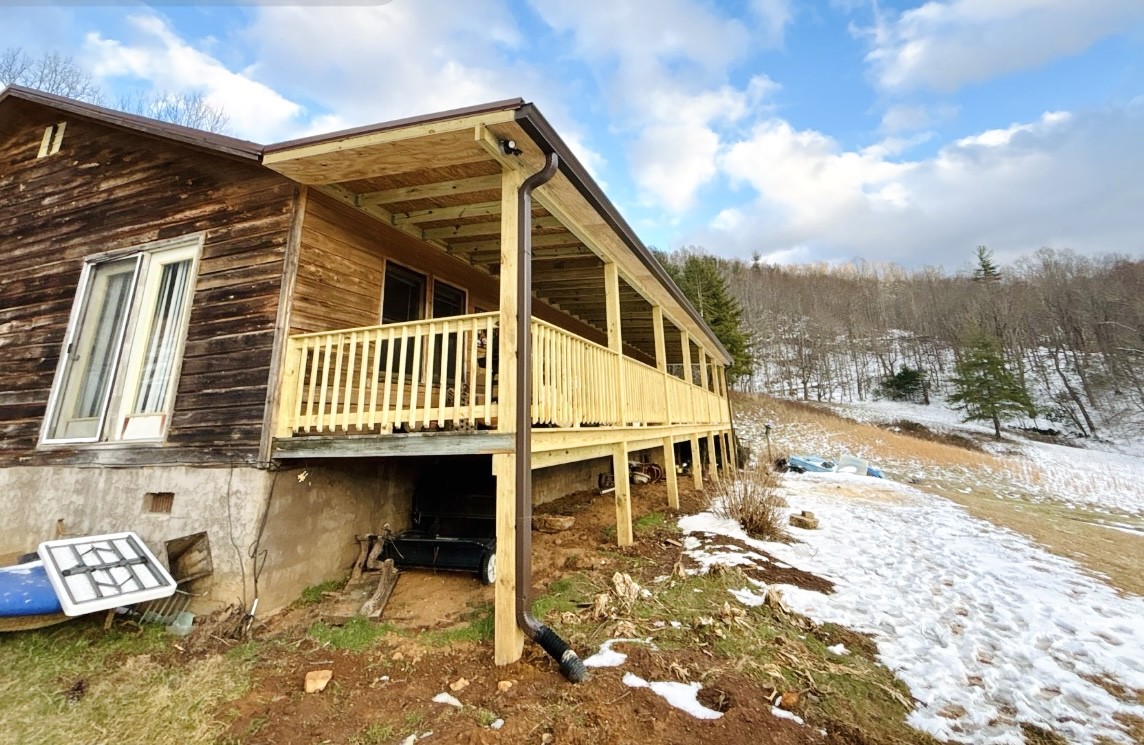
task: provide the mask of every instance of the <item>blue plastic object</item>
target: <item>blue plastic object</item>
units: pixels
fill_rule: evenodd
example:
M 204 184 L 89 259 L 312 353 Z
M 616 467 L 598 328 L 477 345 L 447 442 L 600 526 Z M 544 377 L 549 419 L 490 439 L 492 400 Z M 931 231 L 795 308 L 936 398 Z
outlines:
M 41 561 L 34 561 L 29 563 L 0 567 L 0 617 L 13 617 L 55 614 L 62 613 L 62 607 Z

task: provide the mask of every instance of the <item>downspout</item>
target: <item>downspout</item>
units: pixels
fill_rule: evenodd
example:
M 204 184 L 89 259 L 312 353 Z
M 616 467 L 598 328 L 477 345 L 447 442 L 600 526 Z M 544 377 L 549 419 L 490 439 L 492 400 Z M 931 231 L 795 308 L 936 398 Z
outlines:
M 529 638 L 540 645 L 559 665 L 562 674 L 574 684 L 586 678 L 586 669 L 577 654 L 555 633 L 530 614 L 531 565 L 532 479 L 531 443 L 531 318 L 532 314 L 531 271 L 532 250 L 531 229 L 531 195 L 533 190 L 550 180 L 558 170 L 559 158 L 554 151 L 547 155 L 544 168 L 527 178 L 518 190 L 517 205 L 518 215 L 517 334 L 515 464 L 516 525 L 515 534 L 515 548 L 516 622 Z

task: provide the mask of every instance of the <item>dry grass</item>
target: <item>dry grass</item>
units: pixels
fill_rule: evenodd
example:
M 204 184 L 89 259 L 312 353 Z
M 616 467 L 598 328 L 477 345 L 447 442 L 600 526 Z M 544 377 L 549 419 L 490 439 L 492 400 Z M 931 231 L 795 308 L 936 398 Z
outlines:
M 170 745 L 215 741 L 223 732 L 222 707 L 245 692 L 249 679 L 249 663 L 231 655 L 208 657 L 166 665 L 164 661 L 175 641 L 158 629 L 146 629 L 142 632 L 103 632 L 97 626 L 81 620 L 56 629 L 10 635 L 0 640 L 0 663 L 11 673 L 0 680 L 0 717 L 4 722 L 0 743 L 98 742 Z
M 777 477 L 769 468 L 741 472 L 736 477 L 723 479 L 711 490 L 710 509 L 719 516 L 736 520 L 750 537 L 763 540 L 789 541 L 790 537 L 786 527 L 787 521 L 786 502 L 776 493 Z
M 904 461 L 919 460 L 974 469 L 983 468 L 994 473 L 1007 468 L 1005 461 L 986 453 L 973 451 L 940 441 L 923 439 L 861 423 L 839 416 L 825 407 L 803 402 L 764 398 L 742 394 L 733 394 L 735 411 L 742 415 L 756 416 L 773 420 L 779 424 L 773 436 L 775 452 L 802 450 L 797 442 L 791 442 L 792 437 L 783 433 L 792 429 L 820 434 L 828 433 L 832 441 L 842 448 L 858 451 L 875 453 L 877 458 L 889 461 Z

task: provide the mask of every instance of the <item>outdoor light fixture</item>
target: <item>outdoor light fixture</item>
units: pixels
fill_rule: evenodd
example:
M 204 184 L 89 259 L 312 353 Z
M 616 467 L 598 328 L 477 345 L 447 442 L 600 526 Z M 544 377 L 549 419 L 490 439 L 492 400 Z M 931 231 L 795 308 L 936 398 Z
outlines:
M 507 139 L 509 140 L 501 140 L 500 145 L 503 153 L 507 155 L 520 156 L 523 151 L 516 146 L 515 140 Z

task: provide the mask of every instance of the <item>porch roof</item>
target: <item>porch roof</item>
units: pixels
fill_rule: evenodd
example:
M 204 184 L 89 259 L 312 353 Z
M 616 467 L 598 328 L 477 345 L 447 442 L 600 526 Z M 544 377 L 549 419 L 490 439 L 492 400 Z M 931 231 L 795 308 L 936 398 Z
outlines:
M 500 265 L 501 174 L 504 168 L 519 168 L 530 174 L 542 168 L 545 153 L 556 152 L 561 162 L 557 176 L 536 191 L 533 215 L 534 292 L 549 303 L 599 328 L 606 328 L 604 286 L 599 266 L 601 259 L 616 262 L 620 271 L 624 337 L 646 349 L 654 344 L 649 314 L 628 311 L 651 304 L 661 306 L 666 320 L 692 336 L 725 364 L 731 363 L 729 354 L 564 142 L 534 105 L 514 99 L 400 120 L 266 146 L 262 164 L 288 177 L 316 188 L 365 213 L 451 255 L 495 275 Z M 504 143 L 512 141 L 520 153 L 506 153 Z

